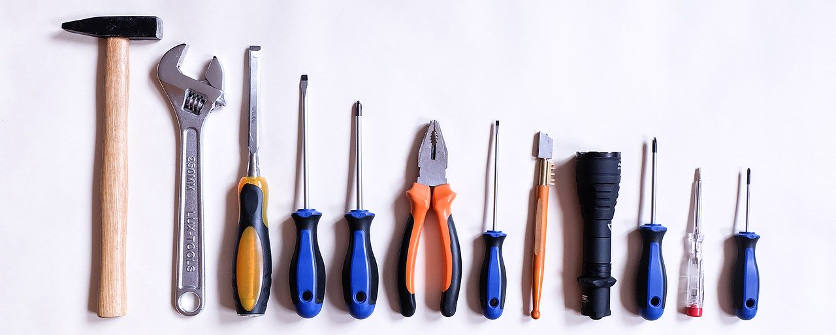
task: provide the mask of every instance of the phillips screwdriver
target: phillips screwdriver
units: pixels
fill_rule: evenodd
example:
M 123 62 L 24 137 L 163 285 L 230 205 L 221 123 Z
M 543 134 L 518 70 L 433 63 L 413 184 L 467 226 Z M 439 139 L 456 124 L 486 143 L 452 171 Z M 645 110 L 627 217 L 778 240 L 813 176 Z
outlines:
M 665 305 L 667 283 L 666 272 L 661 250 L 662 240 L 667 228 L 656 223 L 656 177 L 657 155 L 657 142 L 655 137 L 652 142 L 651 201 L 651 219 L 650 224 L 641 225 L 639 229 L 643 242 L 643 249 L 640 261 L 637 283 L 637 301 L 641 316 L 648 320 L 657 320 L 663 314 Z
M 355 209 L 349 211 L 345 216 L 349 229 L 349 236 L 348 249 L 344 263 L 342 273 L 343 296 L 350 313 L 354 317 L 358 319 L 364 319 L 371 315 L 375 307 L 378 289 L 378 266 L 371 247 L 370 238 L 370 224 L 376 215 L 363 207 L 362 132 L 362 104 L 358 101 L 354 104 L 355 136 L 355 157 L 356 198 Z
M 317 226 L 322 214 L 316 210 L 309 207 L 307 148 L 307 97 L 308 75 L 302 75 L 300 81 L 300 112 L 302 120 L 302 161 L 303 183 L 303 207 L 292 214 L 297 230 L 296 243 L 290 266 L 289 279 L 292 300 L 298 315 L 307 318 L 311 318 L 317 315 L 321 310 L 325 293 L 326 273 L 318 243 L 317 234 Z
M 493 161 L 494 159 L 493 194 L 493 217 L 491 230 L 486 231 L 482 236 L 485 244 L 485 253 L 481 269 L 480 282 L 480 299 L 483 315 L 489 319 L 496 319 L 501 316 L 504 308 L 505 296 L 507 283 L 506 276 L 506 271 L 502 251 L 502 247 L 504 240 L 507 235 L 501 231 L 496 230 L 497 212 L 497 194 L 498 186 L 497 182 L 498 176 L 498 142 L 499 120 L 495 121 L 493 134 L 494 150 Z
M 261 57 L 261 46 L 251 46 L 248 51 L 249 77 L 249 98 L 248 121 L 249 128 L 248 143 L 248 164 L 247 175 L 241 179 L 238 185 L 240 215 L 233 261 L 233 290 L 237 313 L 246 316 L 259 316 L 264 314 L 269 298 L 272 274 L 272 260 L 267 225 L 266 207 L 268 192 L 266 179 L 260 176 L 258 153 L 258 96 L 260 77 L 259 61 Z
M 746 200 L 745 231 L 737 233 L 735 236 L 738 250 L 733 279 L 733 287 L 734 309 L 737 316 L 743 320 L 748 320 L 753 319 L 757 312 L 759 289 L 759 273 L 755 255 L 755 248 L 760 236 L 749 230 L 750 194 L 751 170 L 747 168 L 746 187 Z
M 702 314 L 702 310 L 704 299 L 704 276 L 702 252 L 703 235 L 701 229 L 701 170 L 697 169 L 697 178 L 695 188 L 694 217 L 694 225 L 693 232 L 688 234 L 689 246 L 689 254 L 687 271 L 686 310 L 686 314 L 692 317 L 700 317 Z

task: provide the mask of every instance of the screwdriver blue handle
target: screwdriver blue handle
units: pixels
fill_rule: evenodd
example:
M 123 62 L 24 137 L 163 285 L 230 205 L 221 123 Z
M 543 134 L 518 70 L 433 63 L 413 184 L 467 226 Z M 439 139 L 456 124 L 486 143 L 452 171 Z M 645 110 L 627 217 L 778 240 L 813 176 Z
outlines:
M 482 311 L 484 316 L 491 320 L 496 319 L 501 316 L 504 308 L 505 296 L 507 283 L 505 266 L 502 251 L 502 245 L 507 235 L 500 231 L 488 231 L 482 234 L 486 248 L 480 276 L 480 299 Z
M 749 320 L 755 317 L 758 307 L 759 285 L 759 273 L 755 255 L 755 248 L 760 236 L 752 232 L 740 232 L 735 235 L 738 251 L 733 281 L 733 289 L 734 309 L 737 316 L 743 320 Z
M 317 236 L 317 224 L 323 214 L 313 209 L 301 209 L 292 214 L 297 230 L 296 246 L 291 261 L 289 276 L 291 295 L 297 314 L 305 318 L 311 318 L 317 315 L 321 310 L 324 298 L 326 281 L 324 264 L 319 248 Z
M 646 224 L 640 226 L 639 230 L 643 240 L 643 248 L 638 275 L 637 286 L 637 301 L 641 316 L 648 320 L 656 320 L 660 318 L 664 311 L 666 299 L 666 293 L 667 283 L 666 272 L 661 250 L 661 245 L 663 237 L 667 229 L 663 226 L 658 224 Z
M 377 263 L 371 247 L 370 238 L 370 225 L 375 215 L 367 210 L 351 210 L 345 216 L 349 229 L 349 242 L 347 254 L 343 265 L 342 276 L 343 297 L 351 315 L 358 319 L 364 319 L 370 316 L 374 310 L 377 296 L 379 276 Z

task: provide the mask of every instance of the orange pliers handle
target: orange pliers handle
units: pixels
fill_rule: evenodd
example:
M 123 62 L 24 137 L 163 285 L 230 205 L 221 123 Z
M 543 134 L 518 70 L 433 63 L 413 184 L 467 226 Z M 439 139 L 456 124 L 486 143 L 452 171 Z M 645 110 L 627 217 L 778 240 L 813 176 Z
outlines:
M 402 316 L 412 316 L 416 308 L 414 282 L 414 272 L 415 264 L 421 232 L 428 212 L 431 207 L 435 211 L 439 226 L 443 252 L 444 277 L 440 308 L 443 315 L 448 317 L 455 314 L 458 296 L 460 289 L 462 264 L 459 243 L 450 206 L 456 195 L 447 183 L 433 187 L 414 182 L 412 186 L 406 193 L 411 205 L 410 217 L 407 222 L 401 246 L 398 267 L 398 287 Z

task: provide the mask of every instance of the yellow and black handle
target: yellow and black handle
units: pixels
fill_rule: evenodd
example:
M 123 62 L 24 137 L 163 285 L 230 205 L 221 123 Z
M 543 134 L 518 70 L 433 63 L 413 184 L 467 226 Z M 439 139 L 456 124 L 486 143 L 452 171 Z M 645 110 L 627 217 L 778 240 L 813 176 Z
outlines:
M 266 216 L 266 207 L 268 190 L 266 180 L 262 177 L 243 177 L 238 185 L 240 215 L 236 245 L 234 249 L 233 278 L 233 289 L 236 308 L 239 315 L 261 315 L 265 312 L 269 298 L 272 274 L 272 263 Z

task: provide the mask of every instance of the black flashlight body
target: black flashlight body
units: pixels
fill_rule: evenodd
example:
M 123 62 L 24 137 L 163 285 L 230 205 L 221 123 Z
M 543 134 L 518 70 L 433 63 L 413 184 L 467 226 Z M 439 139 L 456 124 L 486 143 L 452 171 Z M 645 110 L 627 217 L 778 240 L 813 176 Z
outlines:
M 611 276 L 611 226 L 618 194 L 621 175 L 621 152 L 578 152 L 576 162 L 576 178 L 579 201 L 584 222 L 583 237 L 583 259 L 581 276 L 577 278 L 581 288 L 581 314 L 597 320 L 610 315 L 610 287 L 614 285 L 617 280 Z

